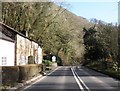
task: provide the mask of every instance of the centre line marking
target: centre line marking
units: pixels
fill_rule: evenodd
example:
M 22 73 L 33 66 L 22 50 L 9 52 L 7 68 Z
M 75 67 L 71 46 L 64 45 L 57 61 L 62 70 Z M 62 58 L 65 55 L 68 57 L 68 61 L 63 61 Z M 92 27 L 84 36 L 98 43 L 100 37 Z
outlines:
M 88 91 L 90 91 L 90 90 L 80 77 L 79 77 L 77 73 L 75 72 L 77 76 L 80 81 L 85 87 Z
M 85 91 L 78 79 L 75 74 L 72 68 L 71 69 L 71 70 L 76 81 L 80 89 L 80 90 Z

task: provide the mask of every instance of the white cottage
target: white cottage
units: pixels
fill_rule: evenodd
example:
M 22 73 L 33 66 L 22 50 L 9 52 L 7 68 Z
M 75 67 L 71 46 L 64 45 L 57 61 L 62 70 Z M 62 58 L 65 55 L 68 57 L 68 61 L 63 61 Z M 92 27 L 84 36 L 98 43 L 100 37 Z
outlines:
M 30 56 L 34 56 L 34 60 L 35 62 L 33 63 L 40 64 L 42 63 L 42 48 L 34 41 L 30 39 L 24 35 L 16 31 L 10 27 L 2 23 L 0 23 L 0 66 L 9 66 L 20 65 L 24 65 L 28 64 L 28 57 Z
M 14 66 L 15 58 L 15 44 L 14 40 L 2 33 L 2 32 L 1 30 L 0 32 L 0 66 Z M 1 29 L 1 28 L 0 26 L 0 31 Z

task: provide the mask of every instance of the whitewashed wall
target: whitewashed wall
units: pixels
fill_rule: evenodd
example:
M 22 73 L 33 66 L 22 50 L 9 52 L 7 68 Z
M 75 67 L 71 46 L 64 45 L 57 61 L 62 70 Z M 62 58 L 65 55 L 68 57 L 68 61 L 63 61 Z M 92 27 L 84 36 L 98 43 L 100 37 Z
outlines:
M 26 56 L 26 63 L 28 63 L 28 56 L 32 55 L 31 54 L 31 41 L 27 39 L 26 40 L 26 46 L 25 50 Z
M 41 48 L 37 48 L 39 47 L 38 44 L 32 41 L 30 41 L 30 40 L 23 37 L 19 35 L 17 35 L 17 44 L 16 57 L 16 61 L 17 65 L 26 65 L 28 62 L 28 56 L 33 56 L 36 58 L 34 60 L 36 64 L 38 64 L 42 63 L 42 49 Z
M 33 54 L 33 55 L 35 58 L 35 62 L 37 65 L 38 61 L 38 44 L 34 42 L 32 42 Z
M 17 35 L 17 44 L 16 57 L 16 64 L 19 65 L 25 65 L 27 63 L 26 60 L 26 39 L 25 38 L 20 36 L 21 35 Z
M 15 44 L 12 42 L 10 42 L 0 39 L 0 66 L 14 66 L 15 58 Z
M 42 49 L 39 45 L 38 52 L 38 64 L 41 64 L 42 62 L 43 57 L 42 53 Z

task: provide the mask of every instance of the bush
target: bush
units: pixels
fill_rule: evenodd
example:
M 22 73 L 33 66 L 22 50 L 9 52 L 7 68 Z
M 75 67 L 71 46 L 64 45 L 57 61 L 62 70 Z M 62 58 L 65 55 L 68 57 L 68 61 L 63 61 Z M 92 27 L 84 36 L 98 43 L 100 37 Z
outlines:
M 97 61 L 99 62 L 94 62 L 88 65 L 85 65 L 88 67 L 93 69 L 102 73 L 110 76 L 114 78 L 120 79 L 120 71 L 117 67 L 116 69 L 117 65 L 115 65 L 114 64 L 112 68 L 112 65 L 111 63 L 108 64 L 104 62 L 106 61 Z M 113 68 L 114 66 L 115 66 L 115 68 Z M 119 70 L 116 70 L 117 69 Z
M 19 76 L 19 70 L 18 66 L 5 66 L 3 67 L 2 68 L 2 85 L 4 86 L 8 86 L 12 87 L 13 86 L 17 83 Z
M 0 67 L 1 69 L 2 67 L 2 86 L 4 87 L 8 86 L 6 87 L 11 87 L 15 86 L 18 82 L 23 82 L 37 76 L 43 71 L 44 71 L 45 67 L 45 65 L 41 64 L 28 64 L 30 65 L 16 66 L 8 66 Z
M 49 60 L 44 60 L 46 66 L 51 66 L 52 64 L 53 63 Z
M 31 64 L 27 65 L 19 66 L 19 82 L 23 82 L 37 76 L 41 73 L 43 69 L 43 65 L 41 64 Z

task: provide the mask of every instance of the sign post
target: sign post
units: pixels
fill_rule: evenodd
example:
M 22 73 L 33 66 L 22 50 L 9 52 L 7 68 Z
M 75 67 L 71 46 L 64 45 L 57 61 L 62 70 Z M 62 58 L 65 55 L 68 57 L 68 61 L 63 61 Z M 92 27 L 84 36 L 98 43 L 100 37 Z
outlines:
M 54 56 L 52 56 L 52 62 L 56 62 L 56 57 Z

